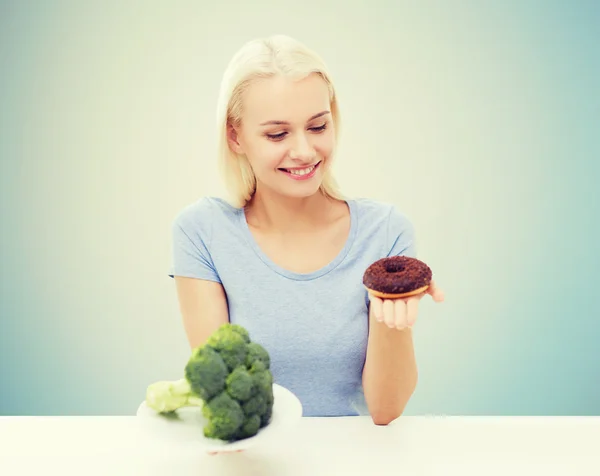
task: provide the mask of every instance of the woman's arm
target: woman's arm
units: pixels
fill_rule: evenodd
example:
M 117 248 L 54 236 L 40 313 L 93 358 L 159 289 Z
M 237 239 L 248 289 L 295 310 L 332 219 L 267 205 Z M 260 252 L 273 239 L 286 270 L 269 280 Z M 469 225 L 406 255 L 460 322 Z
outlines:
M 369 317 L 369 334 L 366 360 L 362 376 L 365 399 L 373 421 L 377 425 L 387 425 L 400 416 L 403 412 L 416 387 L 417 381 L 417 368 L 413 345 L 412 330 L 408 327 L 401 330 L 390 328 L 383 322 L 378 322 L 373 313 L 373 306 L 370 306 Z
M 204 343 L 213 332 L 223 324 L 229 322 L 228 310 L 226 297 L 222 284 L 212 281 L 176 276 L 175 280 L 179 305 L 184 327 L 190 347 L 193 349 Z

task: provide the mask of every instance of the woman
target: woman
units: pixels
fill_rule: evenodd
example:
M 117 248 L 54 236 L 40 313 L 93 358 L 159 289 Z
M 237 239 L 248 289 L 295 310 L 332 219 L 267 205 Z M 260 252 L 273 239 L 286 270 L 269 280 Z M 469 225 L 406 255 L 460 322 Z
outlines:
M 337 143 L 340 121 L 336 93 L 326 66 L 316 54 L 289 37 L 280 35 L 247 43 L 230 61 L 222 82 L 218 105 L 219 157 L 231 198 L 204 197 L 180 212 L 173 223 L 173 276 L 185 329 L 191 348 L 198 346 L 224 322 L 238 323 L 249 330 L 252 339 L 262 344 L 271 354 L 274 381 L 295 393 L 301 399 L 305 416 L 335 416 L 369 414 L 376 425 L 386 425 L 401 415 L 416 386 L 417 374 L 411 328 L 415 323 L 420 296 L 394 301 L 369 296 L 362 284 L 362 274 L 373 261 L 392 255 L 415 256 L 415 235 L 410 221 L 391 205 L 367 199 L 348 199 L 341 196 L 330 170 Z M 443 300 L 442 294 L 433 284 L 427 292 L 437 301 Z

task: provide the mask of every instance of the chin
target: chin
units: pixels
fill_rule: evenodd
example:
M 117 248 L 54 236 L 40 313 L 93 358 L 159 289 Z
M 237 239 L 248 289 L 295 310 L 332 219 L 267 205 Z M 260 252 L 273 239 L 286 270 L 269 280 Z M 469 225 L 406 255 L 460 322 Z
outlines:
M 315 195 L 319 190 L 322 183 L 319 176 L 319 180 L 314 180 L 318 177 L 314 177 L 313 179 L 304 183 L 300 182 L 284 183 L 278 183 L 276 187 L 273 188 L 279 195 L 291 198 L 306 198 Z
M 303 187 L 295 189 L 291 187 L 287 189 L 280 190 L 280 194 L 287 197 L 292 198 L 307 198 L 312 196 L 318 193 L 320 187 L 320 183 L 315 186 L 307 187 Z

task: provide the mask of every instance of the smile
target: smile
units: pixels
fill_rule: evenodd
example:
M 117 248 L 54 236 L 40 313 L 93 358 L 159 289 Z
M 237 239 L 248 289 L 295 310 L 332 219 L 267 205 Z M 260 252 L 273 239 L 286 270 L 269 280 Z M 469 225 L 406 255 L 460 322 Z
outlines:
M 294 169 L 290 169 L 280 168 L 279 170 L 286 174 L 291 178 L 297 180 L 305 180 L 312 177 L 315 173 L 319 166 L 321 162 L 319 162 L 312 166 L 307 167 L 299 169 L 298 168 Z

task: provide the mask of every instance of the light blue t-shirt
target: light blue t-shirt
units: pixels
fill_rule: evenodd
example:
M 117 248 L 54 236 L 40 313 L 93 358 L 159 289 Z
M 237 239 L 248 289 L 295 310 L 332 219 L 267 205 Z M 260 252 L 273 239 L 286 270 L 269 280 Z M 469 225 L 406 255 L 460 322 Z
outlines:
M 184 208 L 173 221 L 173 262 L 170 274 L 219 282 L 223 285 L 228 301 L 230 322 L 241 325 L 249 331 L 251 339 L 263 345 L 271 355 L 271 368 L 275 382 L 293 392 L 301 400 L 304 416 L 348 416 L 368 414 L 362 388 L 362 371 L 365 362 L 368 338 L 368 295 L 361 281 L 365 270 L 375 260 L 393 255 L 415 256 L 415 239 L 413 226 L 406 216 L 391 205 L 368 199 L 347 200 L 351 218 L 350 234 L 342 250 L 328 265 L 312 273 L 300 274 L 283 269 L 270 260 L 257 244 L 248 226 L 243 209 L 235 208 L 223 199 L 213 197 L 200 199 Z

